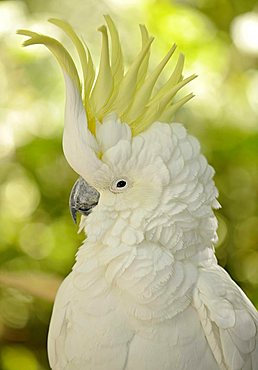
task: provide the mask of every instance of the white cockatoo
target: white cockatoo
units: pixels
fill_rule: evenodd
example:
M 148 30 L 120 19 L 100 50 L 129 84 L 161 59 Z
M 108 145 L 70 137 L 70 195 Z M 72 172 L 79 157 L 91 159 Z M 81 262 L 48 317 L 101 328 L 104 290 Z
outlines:
M 213 209 L 219 207 L 217 190 L 213 181 L 214 171 L 201 153 L 198 141 L 179 123 L 171 123 L 174 112 L 191 98 L 191 94 L 174 103 L 174 97 L 181 88 L 195 77 L 182 78 L 184 59 L 181 53 L 170 77 L 163 86 L 156 87 L 156 81 L 175 50 L 174 46 L 155 69 L 147 75 L 150 47 L 153 39 L 141 25 L 142 48 L 125 74 L 120 41 L 116 27 L 110 17 L 105 16 L 107 25 L 99 29 L 102 34 L 102 47 L 99 69 L 96 78 L 92 60 L 88 49 L 68 23 L 55 19 L 49 20 L 65 31 L 76 47 L 83 72 L 81 84 L 75 64 L 66 49 L 56 39 L 21 29 L 19 33 L 30 37 L 23 45 L 43 44 L 49 48 L 60 64 L 65 78 L 66 92 L 65 124 L 63 138 L 64 153 L 69 164 L 80 176 L 72 190 L 70 205 L 74 220 L 78 210 L 83 214 L 80 227 L 85 230 L 87 237 L 77 254 L 75 265 L 60 287 L 55 301 L 48 338 L 49 360 L 52 370 L 258 370 L 257 327 L 257 312 L 242 290 L 235 284 L 225 270 L 218 265 L 214 252 L 217 224 Z M 109 52 L 109 37 L 113 46 Z

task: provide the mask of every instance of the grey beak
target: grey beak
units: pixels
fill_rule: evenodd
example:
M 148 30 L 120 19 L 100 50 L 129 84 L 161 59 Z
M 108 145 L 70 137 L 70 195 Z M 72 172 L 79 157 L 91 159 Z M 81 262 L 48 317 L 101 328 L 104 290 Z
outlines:
M 92 209 L 98 204 L 100 194 L 97 190 L 89 185 L 84 179 L 80 177 L 75 183 L 71 191 L 69 200 L 69 204 L 71 215 L 76 225 L 77 219 L 77 211 L 86 216 L 90 214 Z

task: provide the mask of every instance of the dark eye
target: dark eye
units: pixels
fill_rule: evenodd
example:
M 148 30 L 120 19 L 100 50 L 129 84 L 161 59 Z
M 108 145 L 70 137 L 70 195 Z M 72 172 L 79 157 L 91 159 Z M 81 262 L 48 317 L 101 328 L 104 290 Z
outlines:
M 119 180 L 118 182 L 117 180 L 116 187 L 118 188 L 122 188 L 126 186 L 127 184 L 128 183 L 124 180 Z
M 129 184 L 129 182 L 127 178 L 123 177 L 124 178 L 118 178 L 113 181 L 110 186 L 110 190 L 115 193 L 123 192 L 124 191 L 128 188 Z

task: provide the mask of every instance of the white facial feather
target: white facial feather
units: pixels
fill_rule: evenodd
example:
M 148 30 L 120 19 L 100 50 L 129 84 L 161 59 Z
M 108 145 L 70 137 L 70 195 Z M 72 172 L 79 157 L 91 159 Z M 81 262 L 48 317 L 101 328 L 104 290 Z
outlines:
M 175 123 L 171 125 L 164 123 L 156 122 L 145 132 L 133 138 L 129 133 L 130 128 L 125 124 L 121 124 L 114 115 L 110 115 L 103 123 L 97 132 L 97 141 L 104 151 L 101 160 L 108 169 L 109 183 L 106 179 L 103 183 L 99 182 L 100 200 L 89 219 L 89 225 L 86 229 L 88 237 L 92 232 L 91 221 L 97 214 L 104 212 L 107 216 L 112 213 L 116 214 L 127 222 L 128 238 L 139 229 L 149 241 L 159 241 L 168 249 L 182 252 L 185 248 L 185 253 L 194 254 L 201 248 L 212 247 L 212 243 L 216 240 L 216 231 L 217 225 L 211 208 L 219 206 L 216 200 L 218 193 L 212 178 L 214 172 L 200 152 L 200 146 L 197 140 L 188 134 L 183 126 Z M 128 178 L 128 188 L 118 194 L 110 192 L 110 182 L 120 178 Z M 110 231 L 106 230 L 111 241 L 112 227 Z M 134 218 L 134 213 L 140 209 L 138 215 Z M 130 221 L 137 219 L 137 223 Z
M 99 146 L 99 150 L 103 153 L 107 151 L 110 148 L 116 145 L 118 141 L 123 140 L 130 141 L 132 136 L 130 127 L 126 124 L 121 122 L 117 117 L 116 113 L 111 113 L 104 118 L 103 123 L 97 123 L 96 130 L 96 138 Z

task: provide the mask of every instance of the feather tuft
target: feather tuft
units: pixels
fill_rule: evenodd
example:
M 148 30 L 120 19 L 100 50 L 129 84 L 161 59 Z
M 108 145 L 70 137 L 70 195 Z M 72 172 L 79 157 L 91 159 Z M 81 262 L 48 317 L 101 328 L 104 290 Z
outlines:
M 109 15 L 105 15 L 106 26 L 102 25 L 99 29 L 102 35 L 102 42 L 101 55 L 98 74 L 95 79 L 95 68 L 87 45 L 78 36 L 70 24 L 63 20 L 52 18 L 48 21 L 60 28 L 72 41 L 79 56 L 82 72 L 82 89 L 77 69 L 71 56 L 60 42 L 50 37 L 25 30 L 19 30 L 18 33 L 30 38 L 24 42 L 24 46 L 36 44 L 44 44 L 54 54 L 63 70 L 71 79 L 81 94 L 89 129 L 94 136 L 97 122 L 102 123 L 104 118 L 111 113 L 115 113 L 121 120 L 130 126 L 134 136 L 144 131 L 155 121 L 171 122 L 176 111 L 194 96 L 191 94 L 187 95 L 174 103 L 173 99 L 180 89 L 194 79 L 196 75 L 183 79 L 182 75 L 184 64 L 184 55 L 180 54 L 175 67 L 170 77 L 164 85 L 153 95 L 153 91 L 157 81 L 163 70 L 174 53 L 176 45 L 172 46 L 168 53 L 152 72 L 147 74 L 152 43 L 154 38 L 150 36 L 145 26 L 140 24 L 142 43 L 141 51 L 126 72 L 124 72 L 124 64 L 121 44 L 116 26 Z

